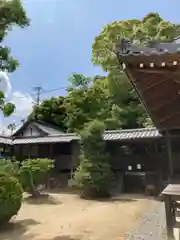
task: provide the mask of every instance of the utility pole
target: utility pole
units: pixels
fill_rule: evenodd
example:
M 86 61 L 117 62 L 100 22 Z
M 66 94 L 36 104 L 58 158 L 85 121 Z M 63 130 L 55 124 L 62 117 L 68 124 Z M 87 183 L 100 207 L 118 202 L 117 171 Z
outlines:
M 36 93 L 36 105 L 39 105 L 40 101 L 40 96 L 42 88 L 43 87 L 38 86 L 34 88 L 34 90 Z

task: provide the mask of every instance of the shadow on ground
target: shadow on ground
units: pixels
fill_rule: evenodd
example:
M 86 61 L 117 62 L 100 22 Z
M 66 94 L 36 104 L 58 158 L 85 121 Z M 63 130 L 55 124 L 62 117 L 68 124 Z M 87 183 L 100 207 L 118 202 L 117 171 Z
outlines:
M 0 240 L 32 240 L 35 236 L 32 234 L 28 234 L 28 229 L 30 226 L 39 224 L 40 223 L 32 219 L 26 219 L 24 220 L 11 222 L 5 227 L 1 228 L 0 231 Z
M 52 238 L 44 239 L 45 240 L 80 240 L 83 238 L 79 236 L 75 237 L 67 235 L 63 235 L 61 236 L 57 236 Z
M 64 194 L 77 195 L 75 194 L 79 195 L 80 194 L 80 190 L 76 189 L 77 188 L 67 187 L 63 187 L 65 188 L 61 188 L 49 189 L 47 191 L 48 193 L 59 194 Z
M 150 196 L 146 196 L 143 194 L 132 194 L 126 193 L 118 194 L 120 193 L 116 193 L 110 198 L 101 198 L 93 200 L 93 201 L 108 202 L 113 202 L 117 201 L 126 202 L 134 202 L 140 200 L 153 200 L 162 201 L 162 200 L 159 196 L 157 197 Z M 65 188 L 49 190 L 47 191 L 50 195 L 51 193 L 55 194 L 65 194 L 76 195 L 78 197 L 80 196 L 80 192 L 79 190 L 74 188 L 68 187 L 69 188 Z M 91 199 L 86 199 L 89 200 Z
M 29 203 L 27 204 L 38 205 L 58 205 L 62 203 L 54 197 L 48 194 L 41 194 L 40 197 L 36 198 L 31 197 L 33 196 L 28 196 L 24 198 L 24 202 Z

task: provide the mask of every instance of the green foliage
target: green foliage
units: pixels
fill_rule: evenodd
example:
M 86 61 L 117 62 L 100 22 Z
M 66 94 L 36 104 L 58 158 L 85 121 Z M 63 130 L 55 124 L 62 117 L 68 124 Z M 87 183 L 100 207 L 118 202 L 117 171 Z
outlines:
M 82 132 L 81 137 L 82 150 L 80 166 L 77 169 L 75 173 L 75 180 L 77 184 L 81 189 L 83 197 L 104 197 L 109 196 L 109 192 L 112 178 L 112 174 L 109 162 L 109 157 L 107 153 L 106 155 L 105 148 L 105 143 L 103 140 L 103 136 L 105 125 L 99 121 L 95 120 L 90 123 L 86 129 Z
M 113 102 L 109 92 L 108 83 L 106 79 L 102 80 L 97 78 L 90 86 L 83 86 L 80 88 L 69 91 L 67 96 L 65 99 L 64 104 L 66 107 L 66 111 L 67 117 L 65 118 L 65 122 L 67 126 L 69 132 L 73 131 L 78 132 L 82 130 L 86 124 L 90 122 L 95 119 L 102 121 L 106 121 L 106 119 L 110 120 L 111 118 L 112 122 L 107 122 L 106 128 L 112 128 L 111 124 L 113 121 L 113 126 L 120 127 L 121 123 L 120 119 L 112 119 L 112 113 L 111 113 L 113 106 Z
M 28 26 L 29 22 L 29 20 L 27 17 L 20 0 L 9 0 L 7 1 L 0 1 L 0 71 L 4 71 L 11 72 L 15 71 L 19 64 L 17 60 L 13 59 L 11 55 L 11 51 L 9 47 L 2 45 L 3 42 L 8 32 L 14 28 L 12 27 L 18 26 L 24 28 L 22 27 Z M 5 117 L 9 116 L 13 113 L 15 108 L 14 104 L 10 103 L 5 103 L 4 100 L 4 95 L 1 91 L 0 96 L 0 109 L 3 113 Z
M 92 81 L 92 78 L 88 77 L 85 77 L 84 75 L 76 73 L 75 73 L 71 75 L 68 80 L 71 84 L 70 89 L 72 88 L 73 90 L 76 86 L 77 88 L 80 87 L 87 87 L 89 83 L 93 82 Z
M 22 188 L 18 180 L 12 176 L 6 173 L 2 172 L 0 172 L 0 226 L 1 226 L 9 222 L 11 218 L 17 214 L 21 206 L 23 194 Z
M 29 119 L 38 120 L 40 120 L 52 125 L 56 126 L 63 131 L 67 131 L 67 128 L 65 123 L 66 113 L 66 107 L 64 104 L 64 97 L 60 96 L 61 97 L 54 97 L 50 99 L 42 101 L 42 102 L 39 106 L 35 106 L 32 113 L 29 117 Z
M 43 101 L 40 105 L 36 107 L 30 117 L 30 118 L 44 121 L 48 123 L 59 127 L 63 131 L 79 133 L 90 122 L 95 119 L 101 121 L 105 121 L 106 129 L 135 128 L 142 127 L 146 124 L 147 115 L 144 109 L 140 103 L 136 95 L 124 74 L 120 74 L 118 86 L 114 80 L 110 84 L 109 77 L 97 76 L 90 82 L 89 77 L 84 84 L 81 82 L 83 78 L 81 74 L 77 74 L 72 76 L 73 82 L 67 92 L 67 96 L 63 97 L 58 97 Z M 113 79 L 115 76 L 109 76 Z M 116 91 L 112 90 L 116 88 Z
M 3 92 L 1 90 L 0 93 L 0 109 L 5 117 L 7 117 L 11 115 L 14 111 L 15 109 L 15 105 L 11 103 L 5 103 L 5 97 Z
M 12 161 L 9 159 L 1 159 L 0 162 L 0 172 L 4 172 L 11 175 L 15 177 L 18 177 L 19 173 L 19 162 L 13 161 Z
M 20 178 L 20 182 L 21 182 L 24 189 L 26 191 L 30 193 L 35 197 L 39 195 L 37 188 L 39 185 L 39 184 L 43 183 L 44 178 L 45 178 L 48 171 L 53 168 L 53 161 L 47 158 L 41 159 L 42 158 L 38 158 L 36 159 L 27 159 L 22 162 L 20 168 L 19 174 Z
M 2 109 L 4 116 L 7 117 L 11 115 L 14 111 L 15 109 L 15 105 L 11 103 L 8 103 L 4 105 Z
M 28 26 L 29 22 L 29 20 L 27 17 L 20 0 L 10 0 L 8 1 L 0 1 L 0 43 L 2 43 L 9 30 L 11 30 L 15 26 L 24 27 Z M 4 71 L 5 69 L 9 72 L 14 72 L 18 65 L 17 59 L 16 61 L 11 55 L 10 49 L 6 46 L 1 45 L 0 48 L 0 70 Z
M 0 172 L 4 172 L 19 179 L 20 182 L 24 190 L 30 193 L 34 196 L 39 196 L 39 192 L 38 192 L 37 188 L 44 180 L 46 176 L 47 172 L 53 168 L 53 161 L 47 158 L 43 158 L 43 159 L 38 158 L 36 159 L 29 159 L 25 160 L 20 164 L 19 162 L 11 160 L 1 159 L 0 164 Z

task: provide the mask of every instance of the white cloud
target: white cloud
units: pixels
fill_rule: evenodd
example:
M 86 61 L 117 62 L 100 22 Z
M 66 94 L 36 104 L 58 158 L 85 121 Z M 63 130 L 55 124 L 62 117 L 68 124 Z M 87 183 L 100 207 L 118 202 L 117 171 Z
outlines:
M 8 97 L 10 95 L 11 91 L 11 86 L 10 81 L 6 73 L 1 71 L 0 72 L 0 91 L 3 91 L 6 97 Z
M 16 109 L 14 113 L 13 114 L 13 115 L 18 116 L 22 118 L 26 117 L 26 116 L 32 112 L 32 109 L 34 102 L 33 98 L 28 94 L 25 94 L 19 91 L 12 93 L 10 100 L 16 107 Z
M 26 93 L 22 93 L 21 91 L 17 91 L 13 92 L 9 78 L 5 72 L 1 72 L 0 70 L 0 91 L 3 91 L 8 101 L 13 103 L 14 104 L 16 108 L 14 113 L 8 119 L 12 120 L 11 119 L 12 117 L 16 119 L 19 121 L 24 118 L 25 118 L 31 113 L 34 102 L 33 98 L 28 94 Z M 9 131 L 6 127 L 7 123 L 5 118 L 3 119 L 1 114 L 0 112 L 1 117 L 0 118 L 0 132 L 6 134 L 10 133 L 9 132 Z

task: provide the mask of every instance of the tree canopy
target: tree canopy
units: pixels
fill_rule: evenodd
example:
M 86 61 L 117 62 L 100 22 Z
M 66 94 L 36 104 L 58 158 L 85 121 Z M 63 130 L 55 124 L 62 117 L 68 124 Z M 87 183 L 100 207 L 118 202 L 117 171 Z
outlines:
M 44 121 L 52 125 L 58 126 L 61 130 L 71 132 L 79 132 L 90 122 L 95 119 L 104 122 L 106 129 L 129 128 L 143 127 L 144 125 L 146 115 L 142 107 L 134 96 L 129 95 L 128 90 L 124 89 L 124 92 L 116 97 L 111 91 L 108 79 L 104 77 L 97 76 L 93 78 L 86 77 L 80 74 L 73 74 L 70 78 L 70 86 L 67 90 L 67 95 L 64 97 L 59 97 L 53 98 L 43 101 L 40 105 L 35 107 L 33 112 L 30 117 L 32 119 Z M 84 78 L 88 78 L 81 85 L 79 82 L 81 77 Z M 77 85 L 75 80 L 77 77 Z M 71 79 L 73 79 L 73 83 L 72 85 Z
M 29 25 L 29 19 L 27 18 L 25 10 L 23 8 L 22 4 L 20 0 L 11 0 L 7 1 L 3 0 L 5 1 L 0 1 L 0 70 L 11 72 L 15 71 L 18 65 L 18 61 L 14 59 L 11 55 L 10 48 L 6 46 L 3 46 L 2 43 L 9 31 L 15 26 L 21 27 L 25 27 Z
M 15 71 L 18 66 L 19 65 L 17 60 L 16 60 L 11 56 L 11 52 L 9 47 L 7 46 L 3 46 L 3 42 L 5 38 L 9 31 L 13 29 L 14 26 L 24 27 L 28 26 L 29 22 L 29 19 L 27 18 L 25 10 L 23 8 L 22 4 L 20 0 L 9 0 L 7 1 L 3 0 L 1 1 L 0 2 L 0 71 L 4 71 L 11 72 Z M 4 97 L 4 93 L 0 92 L 0 108 L 4 115 L 4 116 L 8 116 L 14 111 L 15 107 L 12 103 L 5 103 Z

